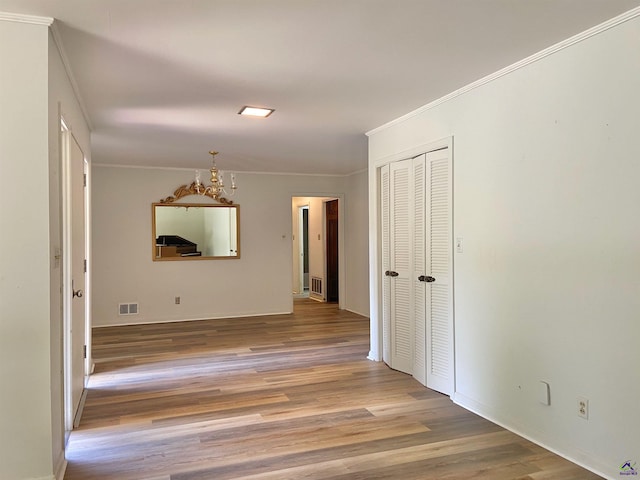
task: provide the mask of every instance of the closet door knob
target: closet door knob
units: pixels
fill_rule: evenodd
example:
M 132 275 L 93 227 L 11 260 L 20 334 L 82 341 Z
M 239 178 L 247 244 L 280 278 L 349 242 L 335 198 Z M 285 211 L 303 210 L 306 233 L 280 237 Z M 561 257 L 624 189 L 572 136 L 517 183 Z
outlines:
M 437 279 L 433 278 L 435 277 L 422 275 L 418 277 L 418 281 L 430 283 L 435 281 Z

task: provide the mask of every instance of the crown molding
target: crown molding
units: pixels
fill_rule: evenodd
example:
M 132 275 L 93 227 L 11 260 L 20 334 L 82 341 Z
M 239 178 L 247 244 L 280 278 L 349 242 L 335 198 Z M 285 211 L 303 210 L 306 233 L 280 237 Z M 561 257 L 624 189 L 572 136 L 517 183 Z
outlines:
M 53 24 L 54 20 L 52 17 L 46 17 L 29 15 L 9 13 L 7 12 L 0 12 L 0 20 L 21 23 L 50 26 Z
M 94 129 L 87 110 L 71 67 L 58 26 L 58 22 L 54 20 L 50 27 L 53 39 L 60 56 L 64 69 L 81 111 L 84 119 L 90 131 Z
M 81 97 L 79 88 L 72 71 L 71 66 L 66 53 L 60 32 L 57 26 L 58 24 L 54 18 L 38 16 L 0 12 L 0 21 L 7 21 L 30 24 L 47 26 L 50 30 L 55 44 L 60 56 L 67 76 L 86 123 L 89 129 L 93 130 L 89 115 L 84 102 Z
M 254 175 L 292 176 L 323 177 L 344 178 L 353 175 L 368 171 L 368 169 L 362 169 L 354 172 L 343 174 L 319 173 L 306 173 L 284 172 L 252 171 L 236 170 L 224 168 L 222 171 L 227 172 L 233 172 L 237 175 L 243 175 L 247 174 Z M 158 166 L 142 165 L 120 164 L 115 164 L 99 162 L 90 162 L 93 167 L 128 169 L 145 169 L 154 170 L 177 171 L 187 171 L 192 172 L 195 170 L 208 170 L 209 167 L 172 167 Z
M 640 7 L 635 8 L 587 30 L 569 38 L 528 57 L 480 79 L 448 94 L 400 117 L 367 132 L 366 135 L 371 136 L 393 126 L 404 122 L 435 107 L 511 73 L 578 43 L 595 36 L 603 32 L 637 17 L 640 16 Z

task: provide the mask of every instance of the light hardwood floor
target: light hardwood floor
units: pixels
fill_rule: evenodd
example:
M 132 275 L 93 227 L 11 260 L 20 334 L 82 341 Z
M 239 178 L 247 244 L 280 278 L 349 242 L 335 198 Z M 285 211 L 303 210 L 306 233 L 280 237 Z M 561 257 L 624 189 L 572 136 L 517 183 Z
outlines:
M 79 428 L 72 433 L 68 446 L 66 480 L 116 479 L 120 480 L 329 479 L 394 479 L 581 480 L 601 478 L 453 404 L 449 398 L 425 388 L 410 377 L 365 359 L 369 348 L 368 320 L 330 305 L 300 299 L 293 315 L 286 315 L 120 327 L 98 328 L 93 334 L 96 369 L 90 381 L 86 404 Z

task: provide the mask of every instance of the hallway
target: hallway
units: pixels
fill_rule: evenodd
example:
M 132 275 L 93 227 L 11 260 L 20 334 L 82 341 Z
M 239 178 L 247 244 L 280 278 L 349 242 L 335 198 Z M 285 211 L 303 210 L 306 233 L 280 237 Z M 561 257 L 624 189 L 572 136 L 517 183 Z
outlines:
M 287 315 L 101 328 L 94 331 L 94 351 L 96 366 L 79 429 L 73 432 L 68 447 L 66 480 L 116 480 L 331 479 L 550 479 L 593 479 L 600 478 L 453 404 L 447 397 L 427 389 L 408 376 L 366 359 L 369 346 L 369 320 L 331 305 L 300 298 L 295 302 L 295 315 Z

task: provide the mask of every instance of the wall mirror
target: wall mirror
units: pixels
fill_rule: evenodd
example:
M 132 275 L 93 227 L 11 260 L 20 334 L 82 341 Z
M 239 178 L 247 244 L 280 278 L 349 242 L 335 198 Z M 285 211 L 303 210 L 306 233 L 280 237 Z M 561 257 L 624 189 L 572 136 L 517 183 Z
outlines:
M 155 203 L 152 206 L 153 261 L 160 261 L 225 259 L 239 259 L 240 254 L 239 205 L 200 204 L 186 203 L 177 204 Z

